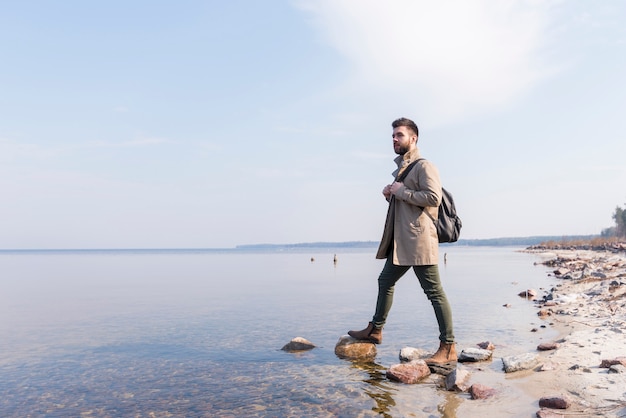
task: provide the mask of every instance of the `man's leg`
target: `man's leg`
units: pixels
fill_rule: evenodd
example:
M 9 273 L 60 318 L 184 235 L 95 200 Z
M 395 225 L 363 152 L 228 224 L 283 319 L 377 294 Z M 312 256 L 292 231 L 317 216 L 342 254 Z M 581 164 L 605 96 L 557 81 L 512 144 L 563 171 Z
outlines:
M 438 324 L 440 334 L 439 339 L 442 343 L 447 344 L 454 343 L 454 335 L 451 308 L 440 280 L 438 265 L 430 265 L 428 266 L 414 266 L 414 270 L 417 277 L 423 290 L 433 307 Z
M 387 259 L 384 267 L 379 276 L 378 281 L 379 288 L 375 313 L 372 322 L 375 328 L 382 328 L 386 322 L 387 317 L 393 302 L 394 287 L 397 281 L 407 272 L 410 267 L 394 265 L 392 261 L 392 256 L 390 255 Z
M 368 340 L 377 344 L 382 343 L 382 330 L 393 301 L 394 285 L 399 279 L 409 268 L 409 266 L 397 266 L 393 264 L 391 254 L 387 259 L 383 269 L 378 278 L 379 288 L 375 313 L 372 320 L 365 329 L 358 331 L 349 331 L 348 334 L 354 338 L 361 340 Z

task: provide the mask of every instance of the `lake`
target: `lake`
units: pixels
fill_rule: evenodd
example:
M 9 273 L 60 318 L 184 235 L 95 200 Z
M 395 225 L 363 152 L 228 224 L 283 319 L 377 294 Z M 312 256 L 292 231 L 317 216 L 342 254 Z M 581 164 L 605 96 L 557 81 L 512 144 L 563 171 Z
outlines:
M 393 305 L 375 361 L 368 363 L 351 362 L 334 356 L 334 344 L 350 329 L 363 329 L 373 315 L 378 275 L 385 261 L 374 259 L 375 249 L 300 249 L 296 251 L 185 250 L 107 251 L 0 251 L 0 376 L 0 415 L 4 417 L 116 417 L 120 416 L 157 417 L 367 417 L 372 416 L 399 417 L 480 416 L 481 404 L 501 411 L 500 416 L 527 416 L 538 407 L 502 371 L 501 356 L 534 351 L 540 342 L 554 338 L 556 333 L 538 318 L 533 303 L 517 295 L 528 288 L 551 288 L 551 281 L 536 255 L 520 252 L 520 248 L 441 246 L 440 273 L 452 307 L 458 350 L 491 340 L 497 347 L 493 360 L 482 365 L 472 377 L 501 390 L 502 395 L 493 400 L 471 401 L 467 395 L 443 391 L 433 380 L 415 385 L 402 385 L 385 379 L 385 369 L 398 362 L 399 349 L 408 346 L 434 351 L 438 345 L 438 333 L 433 311 L 411 270 L 398 282 Z M 318 346 L 309 352 L 285 353 L 281 347 L 299 335 Z

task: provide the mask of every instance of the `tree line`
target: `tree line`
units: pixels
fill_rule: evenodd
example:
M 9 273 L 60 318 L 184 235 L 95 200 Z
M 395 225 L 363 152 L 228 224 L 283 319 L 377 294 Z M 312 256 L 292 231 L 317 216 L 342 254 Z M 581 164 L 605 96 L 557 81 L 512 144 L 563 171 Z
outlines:
M 626 238 L 626 210 L 619 206 L 617 206 L 612 216 L 613 220 L 615 221 L 615 225 L 611 227 L 604 229 L 601 234 L 604 237 L 611 237 Z

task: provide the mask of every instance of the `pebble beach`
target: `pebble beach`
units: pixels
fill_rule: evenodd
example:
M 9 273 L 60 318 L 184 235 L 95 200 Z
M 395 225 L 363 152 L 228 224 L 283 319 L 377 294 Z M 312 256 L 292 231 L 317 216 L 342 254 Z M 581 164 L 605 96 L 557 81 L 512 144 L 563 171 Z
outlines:
M 538 399 L 549 397 L 561 398 L 566 401 L 567 407 L 563 409 L 543 408 L 537 412 L 537 417 L 578 416 L 626 417 L 626 244 L 618 243 L 599 247 L 579 246 L 535 246 L 525 250 L 537 254 L 556 280 L 556 285 L 550 289 L 536 290 L 537 315 L 546 323 L 558 330 L 560 335 L 551 348 L 540 353 L 540 364 L 535 371 L 524 378 L 523 388 Z

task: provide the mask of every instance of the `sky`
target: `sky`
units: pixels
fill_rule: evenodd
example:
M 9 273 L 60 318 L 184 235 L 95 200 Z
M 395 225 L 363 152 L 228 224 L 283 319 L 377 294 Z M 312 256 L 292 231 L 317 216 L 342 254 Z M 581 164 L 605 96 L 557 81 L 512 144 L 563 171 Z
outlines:
M 381 192 L 394 171 L 391 121 L 406 116 L 419 124 L 419 152 L 438 167 L 443 185 L 453 194 L 466 239 L 597 234 L 613 224 L 614 208 L 626 204 L 626 11 L 623 1 L 462 0 L 437 2 L 417 0 L 335 0 L 215 1 L 109 0 L 105 2 L 27 0 L 0 4 L 0 249 L 137 248 L 229 248 L 239 245 L 380 240 L 387 207 Z

